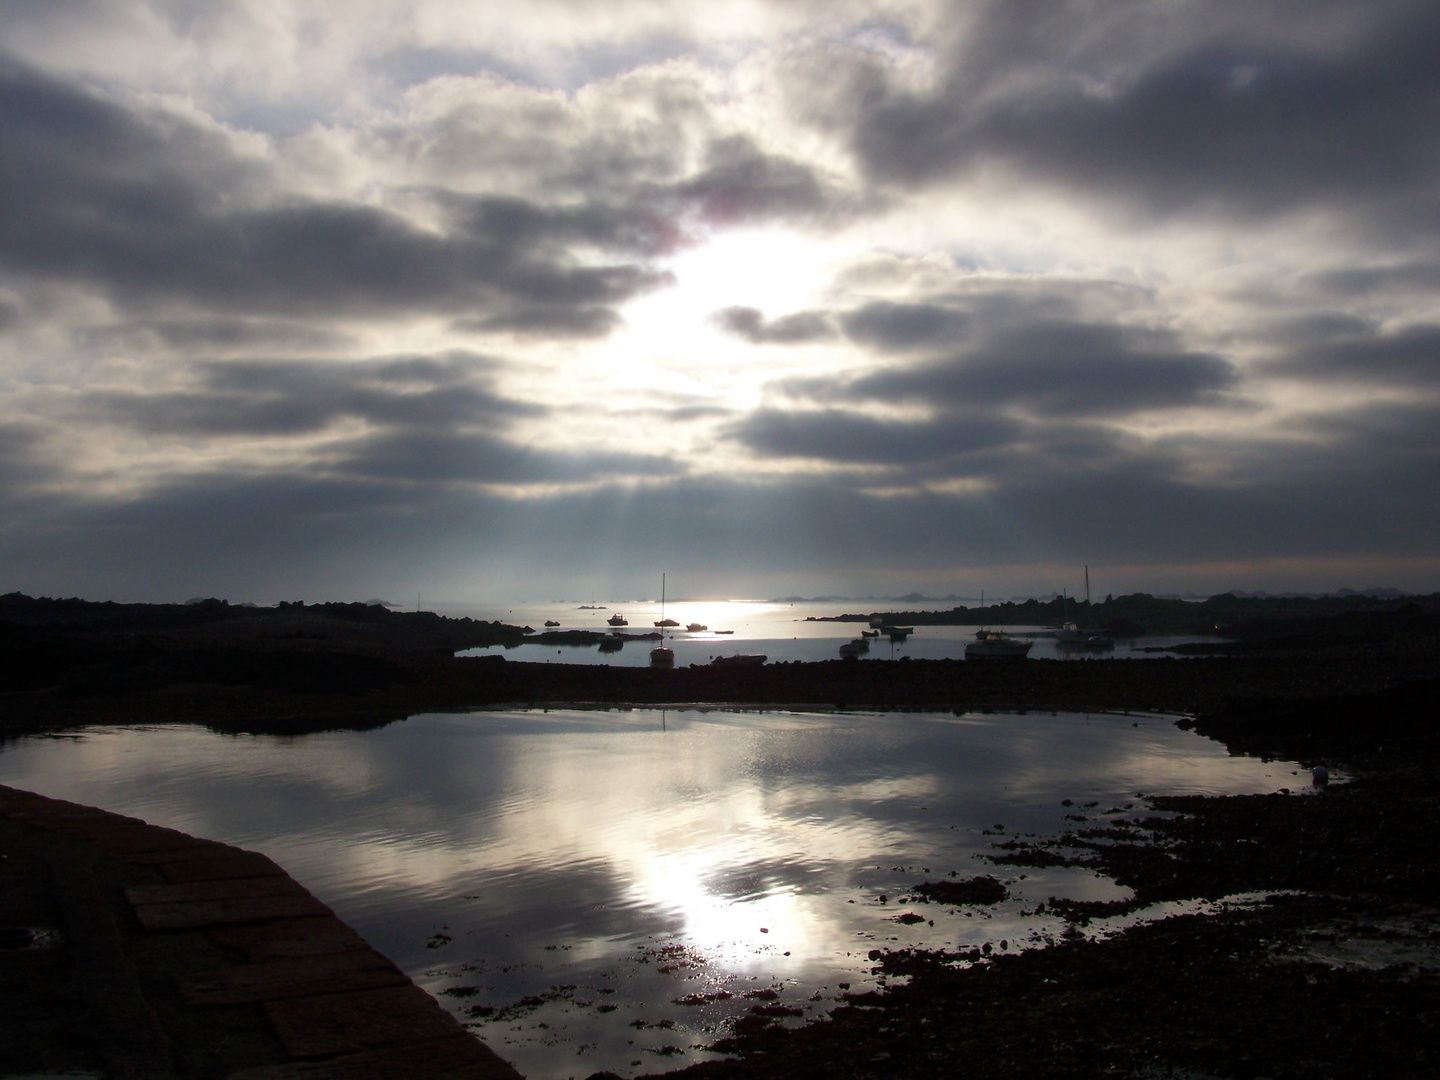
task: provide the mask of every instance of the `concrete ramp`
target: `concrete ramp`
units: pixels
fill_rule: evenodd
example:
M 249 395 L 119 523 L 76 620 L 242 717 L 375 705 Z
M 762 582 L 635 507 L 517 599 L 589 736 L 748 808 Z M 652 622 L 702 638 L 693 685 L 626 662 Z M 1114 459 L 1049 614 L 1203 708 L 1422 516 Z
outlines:
M 520 1075 L 272 861 L 262 855 L 103 811 L 0 786 L 0 1038 L 0 1075 L 66 1071 L 122 1078 L 266 1080 L 367 1080 L 385 1077 L 444 1078 L 448 1080 L 520 1080 Z

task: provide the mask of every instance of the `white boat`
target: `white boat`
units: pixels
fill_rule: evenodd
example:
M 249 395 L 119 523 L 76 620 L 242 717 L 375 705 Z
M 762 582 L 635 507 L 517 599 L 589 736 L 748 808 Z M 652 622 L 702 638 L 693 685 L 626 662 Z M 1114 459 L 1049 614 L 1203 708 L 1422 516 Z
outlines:
M 964 652 L 966 659 L 1005 659 L 1022 660 L 1026 658 L 1034 643 L 1030 641 L 1020 641 L 1005 632 L 983 629 L 977 632 L 975 640 L 966 644 Z
M 663 631 L 662 629 L 661 644 L 650 651 L 650 664 L 652 668 L 674 668 L 674 652 L 664 644 Z M 662 573 L 662 619 L 654 624 L 662 628 L 680 625 L 675 621 L 664 617 L 665 597 L 665 575 Z
M 628 621 L 619 612 L 607 618 L 607 623 L 612 626 L 624 626 L 628 625 Z

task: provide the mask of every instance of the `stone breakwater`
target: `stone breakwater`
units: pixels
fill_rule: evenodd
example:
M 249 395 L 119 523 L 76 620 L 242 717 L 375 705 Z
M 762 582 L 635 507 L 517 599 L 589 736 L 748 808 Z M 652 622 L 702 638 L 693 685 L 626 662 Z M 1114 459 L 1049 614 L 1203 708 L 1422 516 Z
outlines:
M 353 1080 L 379 1076 L 443 1077 L 449 1080 L 520 1080 L 515 1070 L 457 1024 L 439 1005 L 267 857 L 119 815 L 0 786 L 0 1015 L 0 1075 L 75 1073 L 116 1077 Z

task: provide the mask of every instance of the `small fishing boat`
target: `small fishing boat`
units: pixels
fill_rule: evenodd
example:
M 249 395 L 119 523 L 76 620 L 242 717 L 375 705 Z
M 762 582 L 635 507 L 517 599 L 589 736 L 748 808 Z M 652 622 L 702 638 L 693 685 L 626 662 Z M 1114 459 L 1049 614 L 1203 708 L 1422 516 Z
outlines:
M 628 625 L 628 621 L 618 612 L 607 619 L 607 623 L 611 626 L 616 627 Z
M 553 628 L 558 627 L 561 625 L 559 621 L 555 620 L 546 620 L 544 624 L 547 628 Z
M 693 622 L 686 625 L 687 632 L 696 633 L 707 632 L 709 628 L 705 625 L 697 622 Z

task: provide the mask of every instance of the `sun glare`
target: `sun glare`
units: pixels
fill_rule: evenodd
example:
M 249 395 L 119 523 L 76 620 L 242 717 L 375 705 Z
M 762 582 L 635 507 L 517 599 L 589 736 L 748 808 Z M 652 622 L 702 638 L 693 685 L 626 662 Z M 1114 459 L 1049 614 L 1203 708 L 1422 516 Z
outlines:
M 733 371 L 750 365 L 772 367 L 775 360 L 720 327 L 715 318 L 718 311 L 735 306 L 758 309 L 766 321 L 814 306 L 827 283 L 837 253 L 833 246 L 793 232 L 771 229 L 742 229 L 714 235 L 701 245 L 676 255 L 662 265 L 674 276 L 675 284 L 635 301 L 623 311 L 629 328 L 615 339 L 613 347 L 629 354 L 630 359 L 678 370 L 705 379 L 704 372 Z

